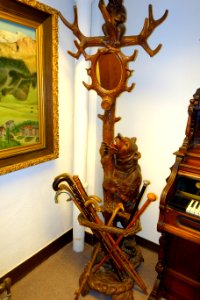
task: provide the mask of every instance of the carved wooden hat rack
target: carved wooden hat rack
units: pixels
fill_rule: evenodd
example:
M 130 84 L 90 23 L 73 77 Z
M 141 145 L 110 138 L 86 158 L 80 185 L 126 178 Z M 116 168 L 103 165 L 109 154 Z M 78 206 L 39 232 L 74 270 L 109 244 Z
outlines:
M 104 194 L 104 204 L 101 208 L 105 221 L 99 218 L 97 213 L 99 209 L 97 196 L 88 196 L 85 191 L 78 177 L 67 174 L 62 174 L 56 177 L 52 187 L 57 191 L 57 195 L 63 190 L 70 194 L 73 200 L 80 210 L 79 223 L 92 229 L 98 240 L 93 252 L 91 259 L 80 278 L 80 285 L 75 297 L 76 299 L 87 294 L 90 289 L 94 289 L 98 291 L 112 296 L 112 299 L 134 300 L 132 290 L 134 282 L 146 293 L 146 286 L 135 270 L 137 263 L 142 258 L 136 258 L 132 263 L 132 257 L 130 253 L 128 260 L 125 252 L 130 249 L 130 243 L 133 243 L 133 234 L 140 230 L 139 218 L 150 202 L 157 198 L 154 194 L 148 193 L 146 201 L 140 209 L 138 205 L 149 182 L 145 181 L 140 191 L 141 177 L 140 168 L 137 162 L 140 157 L 136 143 L 136 138 L 127 138 L 119 134 L 115 137 L 114 130 L 115 123 L 121 119 L 115 116 L 116 98 L 124 91 L 130 92 L 135 85 L 127 86 L 127 81 L 132 73 L 128 66 L 129 62 L 134 61 L 137 56 L 137 49 L 129 57 L 122 53 L 121 48 L 131 46 L 141 46 L 151 57 L 157 54 L 161 48 L 161 43 L 153 51 L 149 46 L 148 39 L 153 32 L 167 17 L 168 11 L 166 10 L 162 17 L 156 20 L 154 19 L 152 6 L 149 5 L 148 14 L 141 31 L 138 35 L 125 36 L 126 11 L 122 0 L 109 0 L 107 4 L 100 0 L 99 7 L 104 19 L 103 30 L 104 36 L 88 37 L 81 32 L 78 23 L 77 6 L 74 7 L 74 22 L 70 23 L 59 13 L 61 20 L 73 33 L 77 39 L 74 43 L 77 49 L 77 53 L 67 52 L 77 60 L 82 54 L 92 64 L 86 73 L 91 77 L 91 84 L 83 83 L 88 90 L 94 89 L 102 100 L 101 104 L 104 114 L 98 116 L 103 122 L 102 143 L 100 150 L 102 164 L 104 172 L 103 186 Z M 86 54 L 86 49 L 91 47 L 99 47 L 94 55 Z M 110 261 L 110 267 L 105 267 L 106 271 L 100 272 L 106 261 Z M 122 228 L 116 226 L 120 220 Z M 134 245 L 133 250 L 138 253 Z
M 105 21 L 104 25 L 102 26 L 105 36 L 88 37 L 83 34 L 80 29 L 78 23 L 78 18 L 77 7 L 74 5 L 74 23 L 69 23 L 60 12 L 60 17 L 63 22 L 73 33 L 79 41 L 75 40 L 75 45 L 77 49 L 77 53 L 67 52 L 77 60 L 82 54 L 86 60 L 91 60 L 91 68 L 87 70 L 88 75 L 92 78 L 92 85 L 84 84 L 88 90 L 94 89 L 102 99 L 102 107 L 104 110 L 104 116 L 99 116 L 103 121 L 103 142 L 110 144 L 113 142 L 114 136 L 114 124 L 121 119 L 119 118 L 115 118 L 115 111 L 116 99 L 122 92 L 126 91 L 130 92 L 133 88 L 134 84 L 129 87 L 127 85 L 127 81 L 133 72 L 128 69 L 128 63 L 136 59 L 138 51 L 136 49 L 132 56 L 126 56 L 121 52 L 121 48 L 131 46 L 141 46 L 151 57 L 157 54 L 163 45 L 159 44 L 153 51 L 148 44 L 148 39 L 155 29 L 167 18 L 168 13 L 167 9 L 160 19 L 154 20 L 152 5 L 149 5 L 149 14 L 147 18 L 145 18 L 143 27 L 141 31 L 138 35 L 128 36 L 124 36 L 125 31 L 126 11 L 122 3 L 124 1 L 110 1 L 106 8 L 104 1 L 99 0 L 99 8 Z M 87 55 L 85 49 L 91 47 L 99 47 L 95 55 Z M 104 69 L 112 58 L 112 70 Z M 115 65 L 118 72 L 115 72 L 113 65 Z M 110 74 L 111 74 L 109 82 L 107 79 Z M 109 74 L 105 79 L 106 73 Z

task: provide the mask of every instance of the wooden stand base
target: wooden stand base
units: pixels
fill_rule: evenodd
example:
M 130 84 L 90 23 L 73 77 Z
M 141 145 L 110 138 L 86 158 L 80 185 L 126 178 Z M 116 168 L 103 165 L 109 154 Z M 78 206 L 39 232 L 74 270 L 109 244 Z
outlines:
M 82 292 L 82 296 L 84 296 L 88 294 L 90 290 L 94 290 L 100 293 L 111 296 L 113 300 L 134 300 L 133 291 L 134 281 L 129 278 L 131 277 L 129 277 L 123 281 L 124 282 L 119 281 L 117 276 L 114 272 L 110 271 L 101 271 L 101 270 L 94 274 L 88 278 L 87 283 L 85 286 L 84 290 Z M 84 277 L 80 278 L 80 287 L 82 282 L 83 278 Z
M 103 294 L 111 296 L 113 300 L 134 300 L 133 291 L 134 284 L 135 282 L 132 277 L 127 275 L 123 280 L 120 280 L 118 276 L 111 266 L 105 265 L 100 267 L 98 271 L 94 271 L 96 270 L 95 257 L 99 254 L 100 244 L 96 244 L 92 254 L 91 260 L 89 261 L 80 277 L 79 282 L 79 289 L 76 294 L 78 300 L 78 295 L 86 296 L 91 290 L 93 290 Z M 134 269 L 136 269 L 143 262 L 143 258 L 142 254 L 140 250 L 137 246 L 133 237 L 134 246 L 135 244 L 134 251 L 135 255 L 132 260 L 132 264 Z M 102 253 L 99 258 L 102 259 Z

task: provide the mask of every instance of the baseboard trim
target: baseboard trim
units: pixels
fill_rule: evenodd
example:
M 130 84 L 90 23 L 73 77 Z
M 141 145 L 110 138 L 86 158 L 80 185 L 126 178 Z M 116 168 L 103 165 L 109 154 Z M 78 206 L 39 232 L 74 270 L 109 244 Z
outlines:
M 72 241 L 73 235 L 73 231 L 71 228 L 71 230 L 67 232 L 54 241 L 43 249 L 21 264 L 9 272 L 5 275 L 4 275 L 2 279 L 7 277 L 11 278 L 13 284 L 20 280 L 21 279 L 49 257 L 58 251 L 63 247 Z
M 158 252 L 159 246 L 159 245 L 155 243 L 145 239 L 141 237 L 136 235 L 136 240 L 137 244 L 141 246 L 146 248 L 155 252 Z M 93 234 L 86 232 L 85 235 L 85 242 L 93 246 L 97 241 L 97 239 Z
M 150 250 L 158 253 L 159 249 L 159 245 L 153 242 L 141 237 L 136 235 L 136 240 L 137 244 Z
M 12 279 L 12 284 L 14 284 L 25 276 L 40 264 L 58 251 L 63 247 L 69 243 L 72 242 L 73 236 L 73 231 L 71 228 L 71 230 L 67 232 L 43 249 L 27 260 L 6 274 L 0 280 L 4 280 L 3 279 L 8 277 Z M 159 247 L 160 246 L 150 241 L 138 236 L 136 236 L 136 240 L 138 244 L 139 245 L 149 249 L 153 251 L 158 252 Z M 88 244 L 93 246 L 97 242 L 97 238 L 92 234 L 87 232 L 85 232 L 85 242 Z

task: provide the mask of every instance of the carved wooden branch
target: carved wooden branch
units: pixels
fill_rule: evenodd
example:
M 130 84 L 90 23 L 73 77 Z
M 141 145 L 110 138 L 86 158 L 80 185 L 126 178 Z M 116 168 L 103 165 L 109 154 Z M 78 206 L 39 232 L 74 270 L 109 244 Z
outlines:
M 106 8 L 105 4 L 103 0 L 100 0 L 99 3 L 99 8 L 103 16 L 105 21 L 111 23 L 112 21 L 108 12 Z
M 153 10 L 152 5 L 149 5 L 149 17 L 145 19 L 143 28 L 139 35 L 140 42 L 139 43 L 150 56 L 152 56 L 158 53 L 158 52 L 161 48 L 162 45 L 160 44 L 157 46 L 155 50 L 152 50 L 149 46 L 147 40 L 152 33 L 153 33 L 154 29 L 160 25 L 167 17 L 168 13 L 168 10 L 166 10 L 162 17 L 159 19 L 155 20 L 153 16 Z
M 151 57 L 157 54 L 161 48 L 163 44 L 159 44 L 153 51 L 149 46 L 147 41 L 148 39 L 155 29 L 157 27 L 162 23 L 164 22 L 168 15 L 168 10 L 166 10 L 162 17 L 159 19 L 155 20 L 153 16 L 153 10 L 152 5 L 149 5 L 149 14 L 148 18 L 145 19 L 143 27 L 139 35 L 133 36 L 126 36 L 122 38 L 120 46 L 122 47 L 129 46 L 133 46 L 138 45 L 142 47 Z
M 85 49 L 91 47 L 96 47 L 98 46 L 105 47 L 106 41 L 110 40 L 109 39 L 109 37 L 102 36 L 92 37 L 87 37 L 83 34 L 79 28 L 78 23 L 77 7 L 75 5 L 74 8 L 74 22 L 72 23 L 68 22 L 62 14 L 63 13 L 59 12 L 59 15 L 62 21 L 73 33 L 78 39 L 80 42 L 78 43 L 75 39 L 74 43 L 78 50 L 75 54 L 70 51 L 67 52 L 72 56 L 77 59 L 79 58 L 81 54 L 83 54 Z
M 162 46 L 160 43 L 153 51 L 149 46 L 147 41 L 148 39 L 155 29 L 157 27 L 166 19 L 168 14 L 168 10 L 166 10 L 162 17 L 156 20 L 154 19 L 153 14 L 153 10 L 152 5 L 149 5 L 149 13 L 148 18 L 145 19 L 143 27 L 139 35 L 127 36 L 123 36 L 120 42 L 119 47 L 134 46 L 138 45 L 142 47 L 151 57 L 158 53 Z M 110 37 L 106 36 L 87 37 L 83 34 L 79 28 L 78 21 L 77 7 L 74 5 L 74 22 L 72 23 L 68 22 L 64 17 L 60 11 L 59 15 L 63 23 L 72 31 L 74 35 L 78 38 L 79 42 L 75 40 L 75 45 L 78 50 L 76 53 L 69 51 L 67 52 L 72 56 L 77 59 L 83 54 L 86 48 L 91 47 L 105 47 L 106 44 L 109 44 Z M 104 14 L 104 18 L 108 18 L 106 14 Z M 109 23 L 109 18 L 108 21 Z

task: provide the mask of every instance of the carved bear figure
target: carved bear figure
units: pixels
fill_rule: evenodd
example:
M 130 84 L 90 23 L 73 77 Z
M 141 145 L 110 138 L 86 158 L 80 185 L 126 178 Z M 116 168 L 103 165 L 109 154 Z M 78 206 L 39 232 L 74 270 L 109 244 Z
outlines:
M 106 8 L 111 18 L 111 21 L 115 29 L 116 33 L 116 44 L 119 44 L 122 36 L 124 35 L 126 29 L 124 24 L 126 21 L 126 10 L 123 4 L 123 0 L 109 0 L 109 2 Z M 108 36 L 110 35 L 110 31 L 109 26 L 106 22 L 102 27 L 104 34 Z
M 103 187 L 105 195 L 105 200 L 108 202 L 123 202 L 126 211 L 130 213 L 133 207 L 134 207 L 135 201 L 139 193 L 139 189 L 141 184 L 142 179 L 140 167 L 138 163 L 138 159 L 142 156 L 138 151 L 138 148 L 136 144 L 136 138 L 132 138 L 124 137 L 119 133 L 115 139 L 115 143 L 109 146 L 104 143 L 103 142 L 100 150 L 101 158 L 102 165 L 104 170 L 104 176 Z

